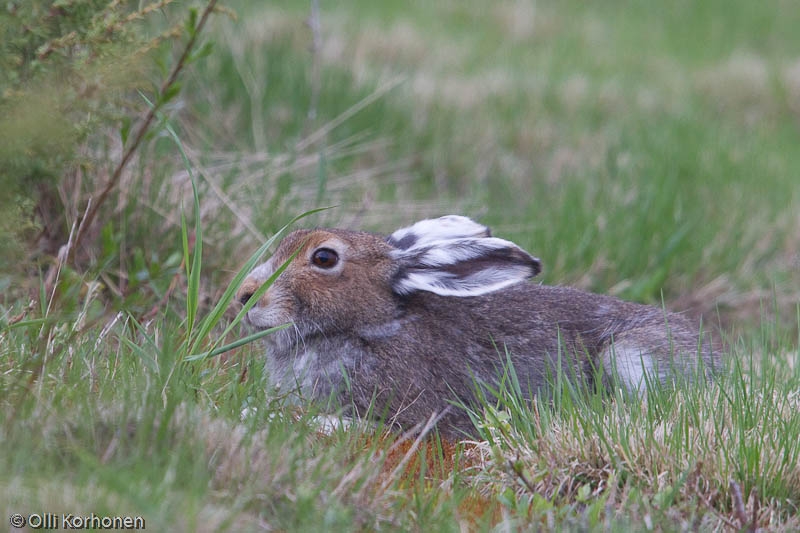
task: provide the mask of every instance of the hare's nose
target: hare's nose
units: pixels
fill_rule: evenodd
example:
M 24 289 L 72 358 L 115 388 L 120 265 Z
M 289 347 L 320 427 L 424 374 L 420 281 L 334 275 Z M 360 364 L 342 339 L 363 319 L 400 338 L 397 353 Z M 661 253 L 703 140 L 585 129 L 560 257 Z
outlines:
M 247 278 L 243 283 L 236 294 L 236 298 L 239 303 L 243 305 L 247 303 L 259 287 L 261 283 L 251 278 Z

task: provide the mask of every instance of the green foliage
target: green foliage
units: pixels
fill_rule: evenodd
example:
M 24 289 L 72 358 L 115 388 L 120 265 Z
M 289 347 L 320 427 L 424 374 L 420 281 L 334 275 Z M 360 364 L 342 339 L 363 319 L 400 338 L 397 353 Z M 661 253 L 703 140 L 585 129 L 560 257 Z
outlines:
M 0 161 L 0 208 L 7 217 L 0 230 L 0 239 L 15 252 L 4 254 L 0 270 L 19 264 L 8 259 L 26 254 L 36 230 L 50 232 L 55 239 L 64 239 L 68 231 L 67 211 L 81 206 L 48 203 L 40 207 L 56 211 L 35 218 L 34 209 L 44 198 L 59 198 L 53 191 L 94 184 L 93 174 L 98 171 L 94 157 L 110 148 L 104 134 L 126 115 L 129 121 L 132 108 L 129 99 L 132 89 L 150 90 L 153 83 L 147 74 L 150 50 L 158 46 L 169 34 L 149 36 L 150 29 L 142 23 L 155 10 L 164 8 L 170 1 L 142 2 L 94 0 L 28 0 L 7 2 L 0 10 Z

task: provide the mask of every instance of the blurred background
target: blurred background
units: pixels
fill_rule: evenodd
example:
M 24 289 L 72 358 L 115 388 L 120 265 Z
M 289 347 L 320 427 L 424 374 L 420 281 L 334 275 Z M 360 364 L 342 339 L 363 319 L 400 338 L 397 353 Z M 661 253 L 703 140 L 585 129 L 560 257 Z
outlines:
M 571 1 L 238 1 L 223 2 L 199 38 L 210 47 L 181 73 L 179 91 L 160 108 L 161 122 L 132 158 L 76 257 L 76 271 L 102 281 L 108 307 L 145 311 L 164 294 L 180 263 L 180 209 L 191 215 L 190 175 L 164 125 L 173 127 L 193 168 L 200 193 L 205 242 L 203 292 L 211 302 L 253 250 L 295 215 L 314 207 L 337 206 L 300 223 L 388 232 L 424 217 L 458 212 L 490 225 L 496 235 L 515 241 L 543 260 L 542 282 L 577 286 L 691 313 L 724 328 L 746 328 L 777 312 L 788 331 L 798 328 L 795 308 L 800 296 L 800 36 L 800 11 L 789 1 L 710 0 L 705 2 Z M 8 213 L 4 237 L 9 243 L 2 284 L 9 299 L 34 289 L 87 204 L 107 182 L 138 119 L 147 108 L 142 98 L 160 85 L 177 53 L 168 45 L 186 7 L 160 1 L 129 31 L 127 46 L 161 38 L 133 60 L 101 40 L 94 62 L 76 63 L 62 14 L 89 2 L 56 2 L 58 9 L 41 7 L 36 20 L 61 24 L 32 57 L 40 62 L 20 75 L 7 44 L 4 131 Z M 4 29 L 8 44 L 16 34 L 26 3 L 9 2 Z M 12 100 L 22 87 L 37 96 L 27 109 Z M 71 67 L 68 76 L 47 62 L 57 56 Z

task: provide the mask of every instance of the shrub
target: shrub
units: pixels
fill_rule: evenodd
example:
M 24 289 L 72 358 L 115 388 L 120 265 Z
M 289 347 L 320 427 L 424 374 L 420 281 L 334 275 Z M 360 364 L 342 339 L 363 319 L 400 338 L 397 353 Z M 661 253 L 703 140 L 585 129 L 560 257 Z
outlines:
M 0 272 L 10 273 L 30 264 L 29 260 L 55 255 L 68 238 L 70 229 L 83 212 L 89 195 L 102 188 L 108 181 L 106 161 L 119 162 L 119 153 L 125 146 L 134 116 L 146 105 L 138 93 L 151 95 L 159 90 L 159 78 L 165 77 L 169 66 L 170 42 L 194 34 L 198 11 L 189 8 L 189 22 L 172 25 L 163 21 L 185 13 L 170 13 L 172 0 L 137 2 L 124 0 L 14 0 L 0 9 L 0 91 L 0 208 L 5 215 L 0 222 L 0 246 L 6 251 L 0 260 Z M 177 83 L 168 87 L 173 97 L 177 90 Z M 163 103 L 164 93 L 152 101 Z

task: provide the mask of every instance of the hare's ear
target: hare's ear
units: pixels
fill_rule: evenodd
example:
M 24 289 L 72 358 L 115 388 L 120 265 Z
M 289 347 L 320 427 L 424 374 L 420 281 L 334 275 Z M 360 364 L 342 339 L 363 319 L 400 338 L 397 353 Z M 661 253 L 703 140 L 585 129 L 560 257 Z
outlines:
M 445 296 L 476 296 L 498 290 L 512 284 L 533 277 L 541 271 L 540 262 L 512 242 L 496 238 L 461 238 L 436 241 L 409 249 L 395 249 L 391 254 L 400 264 L 392 286 L 395 293 L 405 295 L 418 291 L 426 291 Z
M 407 250 L 429 244 L 436 241 L 467 238 L 491 237 L 491 233 L 488 227 L 482 225 L 464 216 L 448 215 L 433 219 L 428 219 L 420 221 L 410 226 L 398 229 L 387 238 L 387 243 L 396 248 Z

